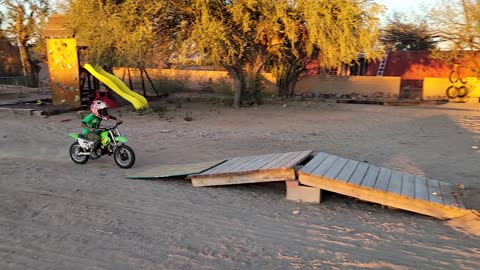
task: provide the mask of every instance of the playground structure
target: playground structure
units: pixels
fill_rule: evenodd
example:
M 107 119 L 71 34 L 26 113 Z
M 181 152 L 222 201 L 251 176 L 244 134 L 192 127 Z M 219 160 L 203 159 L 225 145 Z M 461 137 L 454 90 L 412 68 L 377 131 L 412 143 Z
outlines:
M 110 107 L 115 107 L 119 105 L 109 95 L 110 90 L 114 92 L 124 99 L 128 101 L 137 109 L 142 109 L 148 107 L 148 103 L 146 99 L 129 88 L 119 79 L 98 66 L 94 67 L 84 61 L 88 46 L 78 44 L 73 34 L 66 29 L 64 16 L 60 15 L 54 15 L 49 17 L 49 23 L 44 33 L 46 40 L 47 50 L 48 66 L 50 77 L 50 84 L 53 103 L 56 105 L 62 104 L 77 108 L 89 106 L 93 100 L 100 99 L 107 103 Z M 101 91 L 100 82 L 104 84 L 108 90 L 103 92 Z
M 145 97 L 129 89 L 120 79 L 109 73 L 104 70 L 99 66 L 94 67 L 89 64 L 85 64 L 84 67 L 89 73 L 107 86 L 118 94 L 123 98 L 131 103 L 136 109 L 140 109 L 148 107 L 148 103 Z

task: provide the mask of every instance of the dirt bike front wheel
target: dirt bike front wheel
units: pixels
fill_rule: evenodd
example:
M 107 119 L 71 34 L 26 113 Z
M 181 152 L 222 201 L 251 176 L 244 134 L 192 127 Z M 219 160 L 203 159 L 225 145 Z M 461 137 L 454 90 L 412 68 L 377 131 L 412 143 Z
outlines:
M 74 142 L 70 147 L 69 152 L 69 154 L 73 162 L 77 164 L 82 164 L 86 163 L 89 159 L 89 155 L 81 155 L 79 154 L 84 152 L 82 147 L 80 146 L 78 142 Z
M 113 154 L 113 157 L 116 164 L 121 168 L 127 169 L 133 166 L 135 162 L 135 155 L 133 150 L 128 146 L 123 144 L 123 145 L 118 146 L 115 150 Z

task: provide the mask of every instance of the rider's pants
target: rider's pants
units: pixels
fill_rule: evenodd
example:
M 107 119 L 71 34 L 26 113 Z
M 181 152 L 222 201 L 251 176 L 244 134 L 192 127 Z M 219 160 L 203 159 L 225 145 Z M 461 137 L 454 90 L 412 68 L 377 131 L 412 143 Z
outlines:
M 89 132 L 85 135 L 86 139 L 87 139 L 93 142 L 92 149 L 91 149 L 92 151 L 96 149 L 100 140 L 100 136 L 96 134 L 93 132 Z

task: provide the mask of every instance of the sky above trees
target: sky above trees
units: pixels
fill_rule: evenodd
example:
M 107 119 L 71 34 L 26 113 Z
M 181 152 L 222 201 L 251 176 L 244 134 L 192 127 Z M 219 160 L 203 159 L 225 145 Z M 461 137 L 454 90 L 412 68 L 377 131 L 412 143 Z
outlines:
M 400 0 L 376 0 L 376 2 L 385 6 L 386 8 L 386 15 L 388 16 L 395 12 L 397 12 L 409 14 L 413 13 L 417 15 L 421 15 L 427 13 L 427 11 L 439 2 L 436 0 Z

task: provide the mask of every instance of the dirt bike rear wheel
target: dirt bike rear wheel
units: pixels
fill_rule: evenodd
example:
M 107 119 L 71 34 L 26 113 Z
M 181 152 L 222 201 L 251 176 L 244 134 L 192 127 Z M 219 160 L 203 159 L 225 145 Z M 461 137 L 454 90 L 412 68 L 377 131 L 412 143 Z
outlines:
M 135 154 L 133 150 L 129 146 L 125 145 L 119 145 L 115 150 L 113 154 L 113 157 L 116 164 L 121 168 L 127 169 L 133 166 L 135 162 Z
M 79 155 L 80 152 L 84 152 L 82 147 L 80 146 L 78 142 L 74 142 L 70 147 L 69 152 L 69 154 L 73 162 L 78 164 L 82 164 L 86 163 L 89 159 L 89 155 Z

